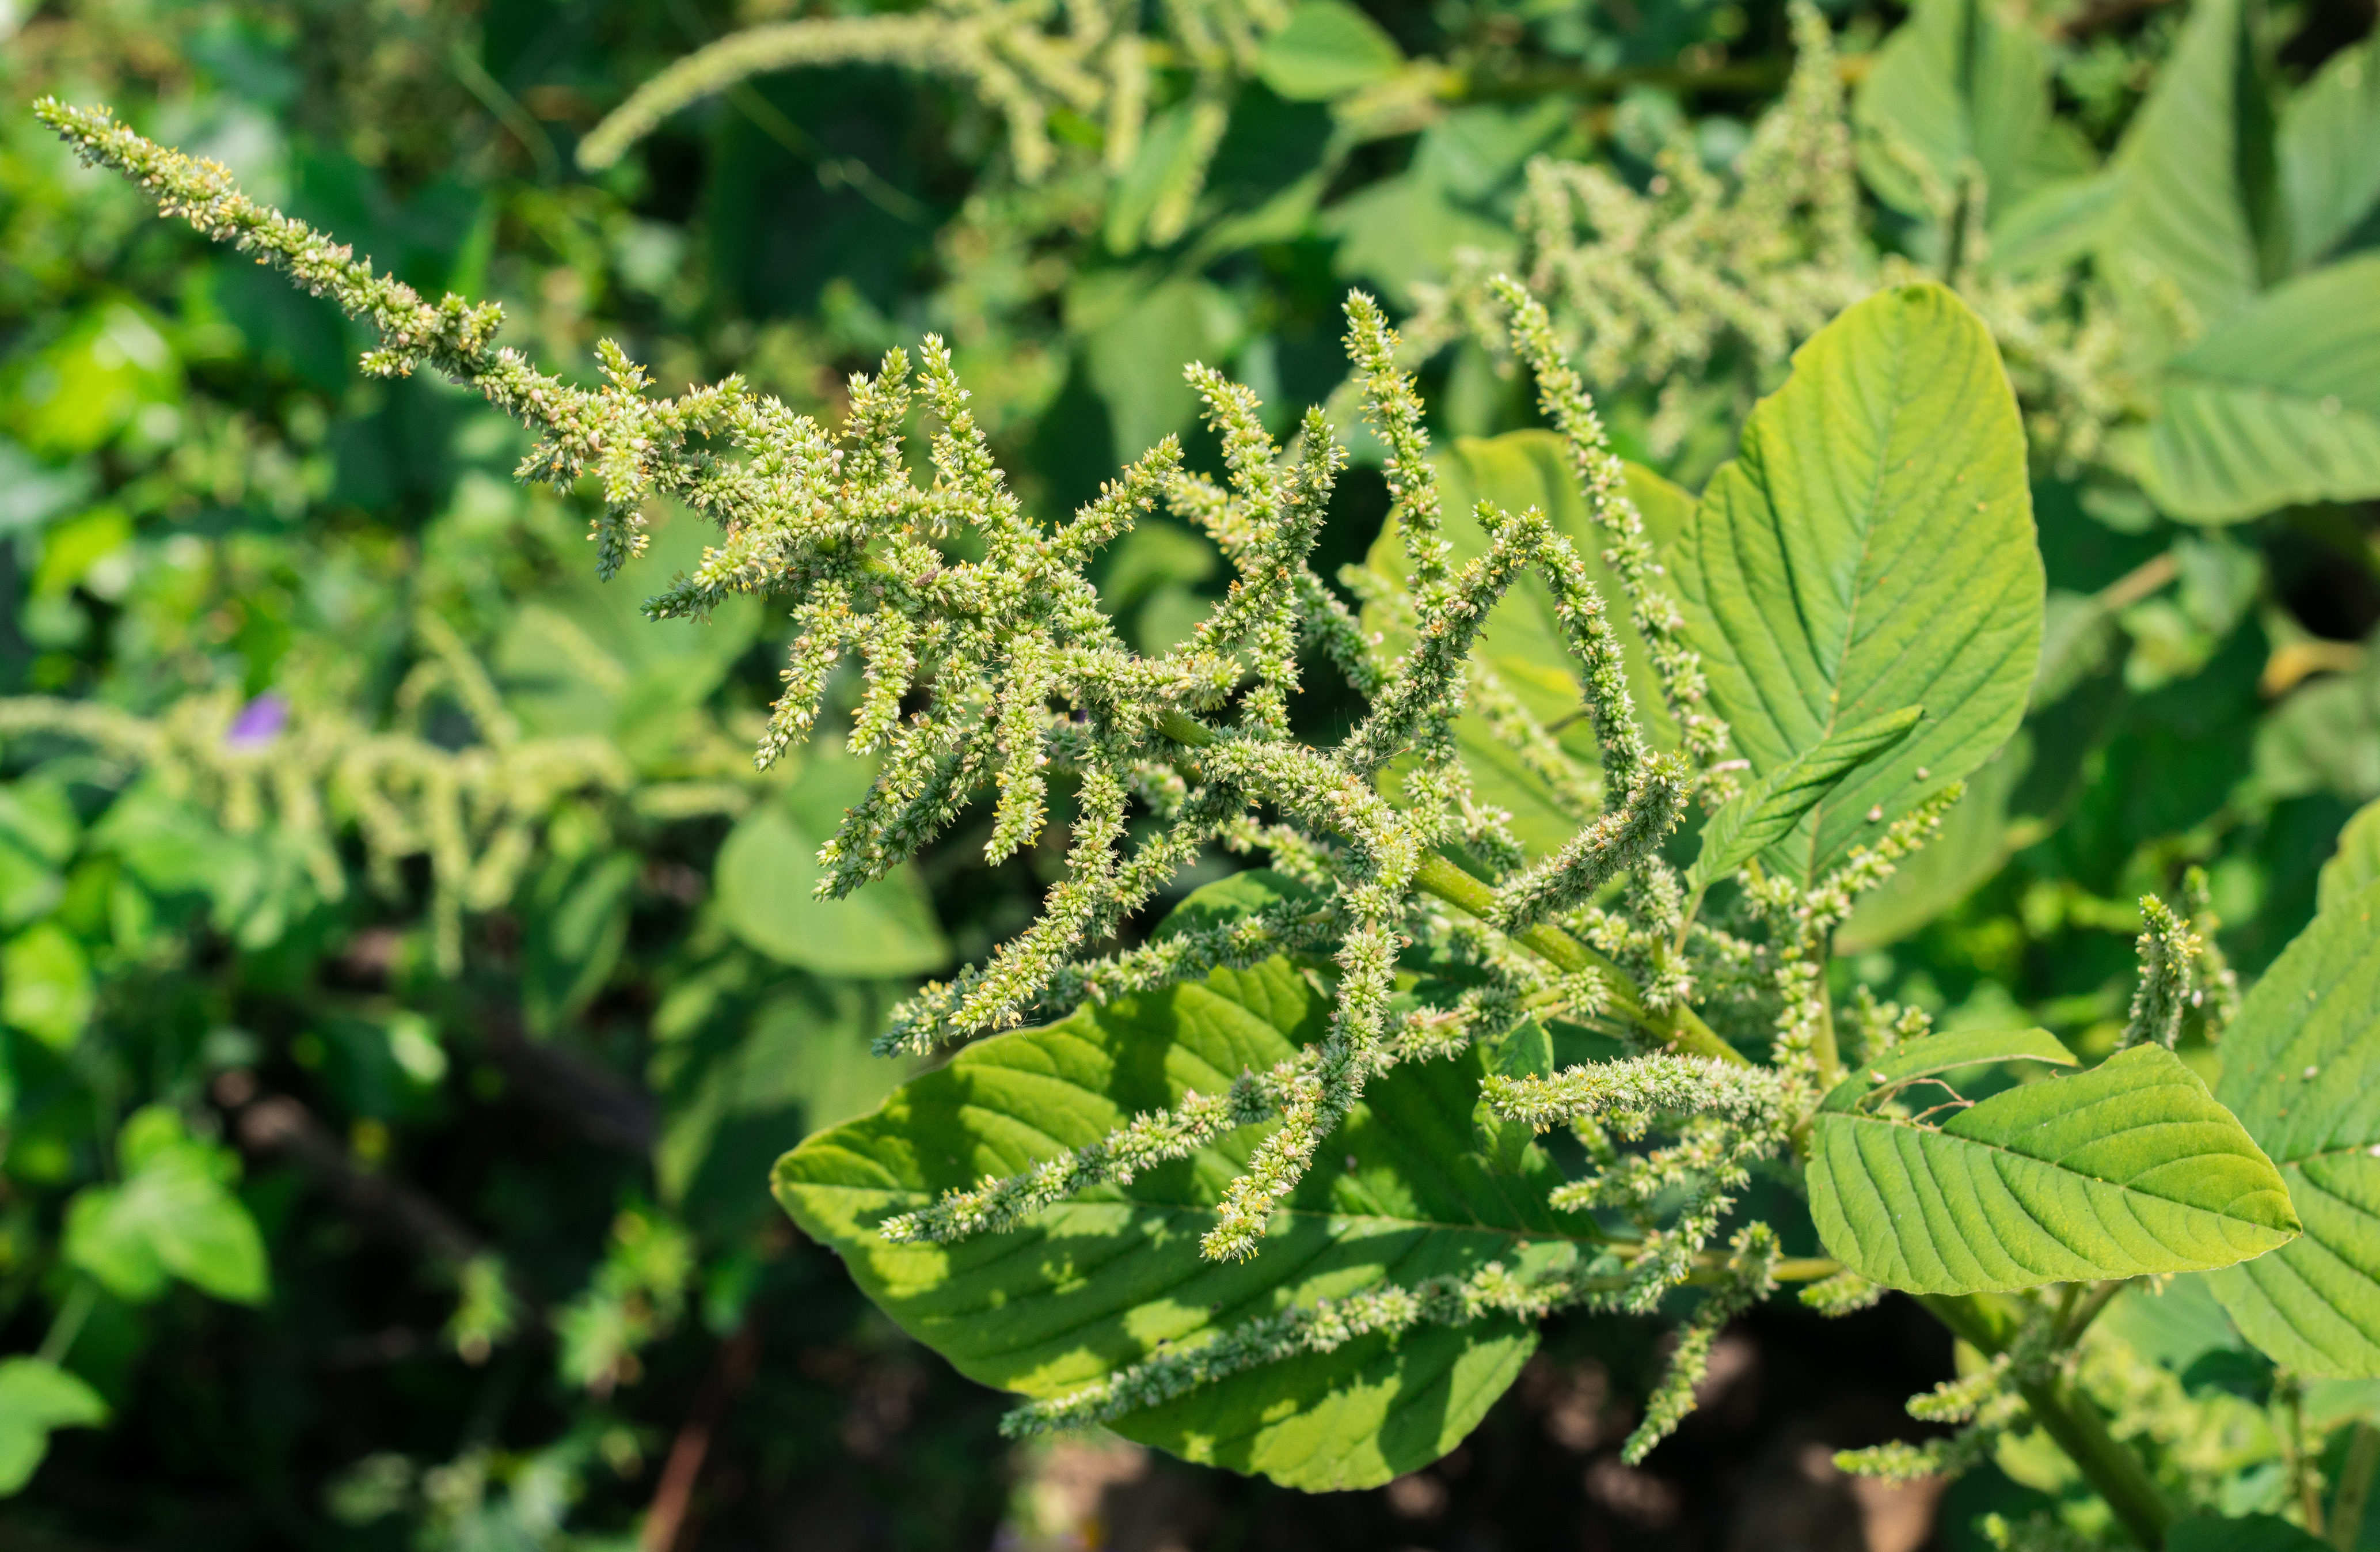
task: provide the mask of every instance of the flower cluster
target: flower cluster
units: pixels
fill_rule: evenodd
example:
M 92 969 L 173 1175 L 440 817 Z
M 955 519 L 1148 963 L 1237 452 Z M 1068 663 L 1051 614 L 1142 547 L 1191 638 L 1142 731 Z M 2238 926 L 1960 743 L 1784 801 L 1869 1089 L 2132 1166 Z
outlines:
M 851 381 L 847 422 L 832 429 L 733 380 L 664 398 L 608 343 L 603 388 L 577 389 L 492 343 L 501 313 L 451 296 L 432 304 L 307 226 L 245 199 L 224 170 L 152 144 L 104 116 L 45 102 L 40 113 L 86 156 L 137 178 L 164 208 L 329 297 L 379 333 L 372 371 L 440 370 L 537 433 L 522 478 L 601 485 L 592 537 L 603 575 L 640 549 L 646 504 L 666 495 L 716 520 L 721 541 L 646 605 L 654 617 L 699 617 L 738 594 L 777 599 L 796 632 L 757 758 L 764 765 L 819 727 L 839 664 L 860 664 L 848 744 L 879 759 L 874 783 L 821 851 L 821 893 L 838 897 L 886 874 L 989 798 L 994 861 L 1035 842 L 1051 822 L 1053 779 L 1073 784 L 1065 871 L 1028 928 L 949 983 L 929 984 L 891 1018 L 879 1046 L 918 1053 L 1091 999 L 1154 990 L 1281 953 L 1300 956 L 1333 1000 L 1322 1038 L 1269 1070 L 1132 1120 L 1076 1152 L 889 1218 L 889 1238 L 937 1241 L 999 1230 L 1078 1191 L 1183 1157 L 1237 1128 L 1267 1126 L 1200 1244 L 1208 1258 L 1245 1259 L 1325 1143 L 1383 1071 L 1500 1039 L 1525 1019 L 1567 1019 L 1621 1036 L 1641 1054 L 1614 1063 L 1489 1083 L 1489 1106 L 1516 1124 L 1572 1127 L 1593 1167 L 1552 1192 L 1557 1208 L 1600 1215 L 1556 1265 L 1377 1289 L 1257 1319 L 1026 1411 L 1022 1427 L 1095 1422 L 1283 1356 L 1413 1326 L 1584 1306 L 1648 1310 L 1683 1285 L 1702 1299 L 1631 1453 L 1641 1457 L 1686 1411 L 1713 1335 L 1781 1276 L 1773 1232 L 1755 1223 L 1711 1248 L 1755 1163 L 1782 1150 L 1838 1061 L 1817 974 L 1828 932 L 1957 798 L 1947 790 L 1808 889 L 1745 869 L 1727 911 L 1706 921 L 1660 851 L 1695 801 L 1724 801 L 1740 767 L 1586 387 L 1540 299 L 1502 276 L 1483 287 L 1510 351 L 1532 372 L 1670 717 L 1678 747 L 1658 750 L 1637 718 L 1612 617 L 1573 543 L 1539 510 L 1475 509 L 1486 549 L 1461 561 L 1445 537 L 1423 409 L 1385 316 L 1360 293 L 1346 304 L 1352 381 L 1385 454 L 1404 579 L 1351 572 L 1371 627 L 1310 564 L 1346 454 L 1320 410 L 1277 444 L 1251 391 L 1202 366 L 1187 370 L 1223 454 L 1219 475 L 1193 470 L 1169 437 L 1065 520 L 1038 520 L 1005 482 L 941 342 Z M 1235 572 L 1227 592 L 1186 642 L 1151 656 L 1126 648 L 1088 576 L 1099 550 L 1160 505 L 1209 534 Z M 1498 604 L 1524 576 L 1544 584 L 1597 753 L 1589 771 L 1480 666 L 1475 648 Z M 1265 855 L 1301 887 L 1252 912 L 1102 954 L 1103 945 L 1211 847 Z M 1577 809 L 1577 835 L 1533 857 L 1475 788 L 1453 729 L 1475 695 L 1492 733 Z M 1290 707 L 1314 664 L 1344 676 L 1368 712 L 1330 748 L 1293 733 Z M 1402 969 L 1462 965 L 1460 992 L 1406 996 Z M 495 702 L 456 678 L 499 759 L 514 748 Z M 921 484 L 905 445 L 918 419 L 931 428 Z M 1838 1268 L 1797 1263 L 1800 1281 Z

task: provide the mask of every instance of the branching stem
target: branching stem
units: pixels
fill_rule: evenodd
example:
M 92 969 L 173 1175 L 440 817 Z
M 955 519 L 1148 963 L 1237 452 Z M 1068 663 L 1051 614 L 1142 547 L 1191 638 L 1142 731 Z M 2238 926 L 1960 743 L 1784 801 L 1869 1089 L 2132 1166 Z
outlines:
M 2141 1460 L 2110 1432 L 2098 1406 L 2062 1378 L 2053 1376 L 2040 1379 L 2018 1378 L 2015 1387 L 2035 1420 L 2107 1502 L 2131 1540 L 2152 1552 L 2162 1547 L 2175 1513 Z M 1960 1338 L 1987 1356 L 1997 1356 L 2010 1346 L 2022 1322 L 2003 1301 L 1988 1295 L 1920 1295 L 1917 1300 Z

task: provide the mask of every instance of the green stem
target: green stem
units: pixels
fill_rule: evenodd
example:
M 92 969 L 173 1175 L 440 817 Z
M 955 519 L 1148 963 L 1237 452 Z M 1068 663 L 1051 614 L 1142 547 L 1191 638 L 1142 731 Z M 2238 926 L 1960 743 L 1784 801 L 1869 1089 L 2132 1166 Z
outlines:
M 63 1361 L 86 1321 L 96 1301 L 96 1288 L 88 1278 L 79 1279 L 57 1313 L 36 1354 L 39 1361 L 55 1365 Z
M 2289 1416 L 2291 1441 L 2291 1477 L 2307 1532 L 2317 1539 L 2325 1536 L 2325 1527 L 2320 1483 L 2307 1442 L 2303 1383 L 2296 1375 L 2283 1372 L 2278 1387 Z
M 2376 1471 L 2380 1473 L 2380 1429 L 2366 1420 L 2355 1423 L 2345 1457 L 2328 1523 L 2330 1544 L 2340 1552 L 2354 1552 L 2359 1543 Z
M 1718 1036 L 1688 1007 L 1647 1010 L 1643 1005 L 1641 990 L 1632 977 L 1593 948 L 1550 924 L 1540 924 L 1512 935 L 1514 940 L 1566 973 L 1594 970 L 1610 988 L 1614 1010 L 1666 1045 L 1686 1053 L 1744 1066 L 1749 1060 Z M 1426 855 L 1415 878 L 1415 886 L 1482 921 L 1493 922 L 1495 910 L 1494 888 L 1433 851 Z M 1174 710 L 1160 718 L 1158 730 L 1171 741 L 1191 748 L 1208 748 L 1219 740 L 1216 731 Z
M 2112 1435 L 2095 1403 L 2060 1378 L 2016 1381 L 2016 1388 L 2036 1422 L 2076 1466 L 2137 1545 L 2154 1551 L 2162 1547 L 2174 1513 L 2141 1460 Z M 2020 1321 L 2005 1302 L 1981 1295 L 1920 1295 L 1917 1300 L 1958 1337 L 1988 1356 L 2003 1352 L 2015 1338 Z

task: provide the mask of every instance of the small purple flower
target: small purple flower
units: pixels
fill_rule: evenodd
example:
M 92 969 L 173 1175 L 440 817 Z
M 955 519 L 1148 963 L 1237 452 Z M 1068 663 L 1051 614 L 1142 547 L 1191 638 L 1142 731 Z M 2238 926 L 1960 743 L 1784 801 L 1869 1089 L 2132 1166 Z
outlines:
M 231 724 L 225 737 L 225 748 L 234 752 L 251 752 L 269 747 L 280 734 L 287 720 L 289 707 L 286 699 L 277 692 L 268 691 L 252 699 L 240 712 Z

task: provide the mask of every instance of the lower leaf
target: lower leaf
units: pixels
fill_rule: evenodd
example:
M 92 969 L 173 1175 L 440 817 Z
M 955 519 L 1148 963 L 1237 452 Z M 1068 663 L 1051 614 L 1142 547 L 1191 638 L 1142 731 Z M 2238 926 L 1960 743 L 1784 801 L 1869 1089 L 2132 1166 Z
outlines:
M 1321 1037 L 1330 1003 L 1298 968 L 1279 958 L 983 1042 L 901 1088 L 878 1112 L 811 1138 L 778 1163 L 775 1193 L 806 1232 L 837 1249 L 858 1283 L 898 1324 L 973 1378 L 1039 1399 L 1066 1396 L 1172 1348 L 1208 1341 L 1247 1322 L 1369 1289 L 1503 1267 L 1528 1278 L 1574 1266 L 1597 1240 L 1593 1226 L 1544 1204 L 1556 1173 L 1533 1144 L 1508 1173 L 1480 1153 L 1473 1110 L 1484 1069 L 1479 1055 L 1403 1065 L 1376 1081 L 1270 1228 L 1260 1253 L 1244 1263 L 1208 1262 L 1197 1250 L 1224 1190 L 1267 1128 L 1244 1127 L 1192 1156 L 1084 1192 L 1008 1231 L 943 1243 L 892 1244 L 876 1227 L 938 1196 L 1072 1154 L 1143 1114 L 1224 1090 L 1245 1069 L 1264 1070 Z M 1515 1377 L 1536 1342 L 1529 1326 L 1492 1314 L 1469 1322 L 1366 1337 L 1228 1376 L 1110 1424 L 1120 1434 L 1180 1454 L 1310 1490 L 1371 1486 L 1431 1461 L 1461 1440 Z
M 1939 1129 L 1855 1109 L 1822 1111 L 1815 1119 L 1809 1178 L 1813 1216 L 1829 1253 L 1871 1280 L 1907 1290 L 1947 1295 L 2227 1266 L 2287 1243 L 2301 1228 L 2280 1175 L 2246 1130 L 2183 1063 L 2160 1046 L 2124 1050 L 2090 1072 L 2017 1086 L 1964 1109 Z

